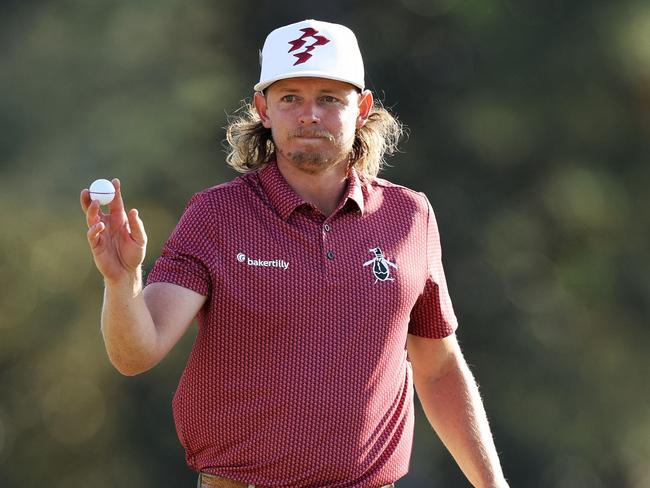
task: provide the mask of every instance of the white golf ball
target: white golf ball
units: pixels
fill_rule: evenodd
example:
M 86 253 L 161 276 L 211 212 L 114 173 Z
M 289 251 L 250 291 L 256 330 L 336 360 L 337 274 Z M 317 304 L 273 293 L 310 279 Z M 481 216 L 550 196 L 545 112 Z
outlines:
M 113 185 L 109 180 L 103 179 L 98 179 L 91 184 L 89 190 L 91 200 L 97 200 L 102 205 L 106 205 L 110 203 L 113 199 L 115 195 L 115 189 Z

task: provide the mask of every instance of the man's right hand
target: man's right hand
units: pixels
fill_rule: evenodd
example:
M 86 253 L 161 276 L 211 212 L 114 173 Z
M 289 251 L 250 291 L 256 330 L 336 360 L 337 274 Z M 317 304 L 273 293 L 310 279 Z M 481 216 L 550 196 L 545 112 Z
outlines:
M 108 215 L 102 212 L 99 202 L 91 200 L 88 189 L 81 190 L 80 203 L 86 217 L 88 228 L 87 237 L 96 266 L 107 282 L 116 282 L 136 276 L 139 268 L 145 258 L 147 238 L 142 220 L 139 218 L 137 209 L 132 209 L 127 213 L 124 207 L 120 189 L 120 181 L 116 177 L 112 182 L 115 188 L 115 196 L 113 200 L 108 206 L 109 210 Z

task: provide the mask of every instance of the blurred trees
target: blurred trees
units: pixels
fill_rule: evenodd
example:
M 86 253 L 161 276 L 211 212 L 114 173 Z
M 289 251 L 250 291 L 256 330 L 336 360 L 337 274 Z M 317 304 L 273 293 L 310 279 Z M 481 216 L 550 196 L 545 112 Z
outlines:
M 223 1 L 31 1 L 0 3 L 0 278 L 0 486 L 192 486 L 194 476 L 187 470 L 173 428 L 169 403 L 193 339 L 190 333 L 162 364 L 142 377 L 122 378 L 108 364 L 98 328 L 102 285 L 86 247 L 84 222 L 77 202 L 79 190 L 98 177 L 121 177 L 127 204 L 140 209 L 151 239 L 146 265 L 150 267 L 189 197 L 196 191 L 231 178 L 222 149 L 226 119 L 251 92 L 258 75 L 257 52 L 270 29 L 299 19 L 316 18 L 344 23 L 356 31 L 365 58 L 368 86 L 410 127 L 411 135 L 385 177 L 427 193 L 438 215 L 450 289 L 461 324 L 458 335 L 479 380 L 506 471 L 515 487 L 640 487 L 650 485 L 649 340 L 649 225 L 650 7 L 645 1 L 424 0 L 333 2 L 316 6 L 286 2 Z M 411 472 L 400 487 L 467 486 L 420 414 Z

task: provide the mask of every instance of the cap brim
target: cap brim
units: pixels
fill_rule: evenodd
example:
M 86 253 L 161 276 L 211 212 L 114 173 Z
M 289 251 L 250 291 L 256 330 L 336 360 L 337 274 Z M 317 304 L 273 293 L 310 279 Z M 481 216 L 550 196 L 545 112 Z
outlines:
M 316 71 L 304 71 L 302 72 L 296 72 L 288 74 L 284 74 L 258 83 L 254 86 L 254 91 L 263 91 L 272 84 L 283 79 L 287 79 L 304 77 L 329 79 L 344 82 L 352 85 L 364 91 L 365 86 L 354 81 Z

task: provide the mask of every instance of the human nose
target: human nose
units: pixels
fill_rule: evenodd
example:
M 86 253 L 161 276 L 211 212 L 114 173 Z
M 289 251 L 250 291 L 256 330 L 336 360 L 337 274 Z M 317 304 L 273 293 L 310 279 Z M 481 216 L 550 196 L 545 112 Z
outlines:
M 321 119 L 318 107 L 315 103 L 305 103 L 299 117 L 300 123 L 304 125 L 313 124 L 319 124 Z

